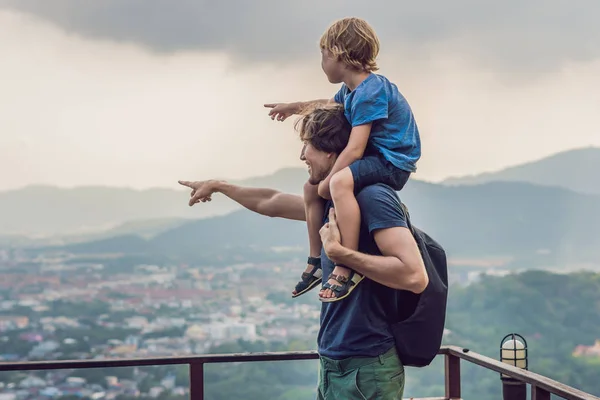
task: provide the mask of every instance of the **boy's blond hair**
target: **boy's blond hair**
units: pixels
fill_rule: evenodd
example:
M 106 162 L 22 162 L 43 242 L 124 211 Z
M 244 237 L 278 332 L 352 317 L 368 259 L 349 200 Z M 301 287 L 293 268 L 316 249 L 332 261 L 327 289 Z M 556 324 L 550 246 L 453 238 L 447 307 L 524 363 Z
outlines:
M 373 72 L 379 69 L 376 62 L 380 47 L 379 40 L 374 30 L 365 20 L 354 17 L 350 17 L 335 21 L 326 31 L 322 36 L 320 40 L 320 47 L 327 50 L 334 56 L 351 68 L 367 72 Z

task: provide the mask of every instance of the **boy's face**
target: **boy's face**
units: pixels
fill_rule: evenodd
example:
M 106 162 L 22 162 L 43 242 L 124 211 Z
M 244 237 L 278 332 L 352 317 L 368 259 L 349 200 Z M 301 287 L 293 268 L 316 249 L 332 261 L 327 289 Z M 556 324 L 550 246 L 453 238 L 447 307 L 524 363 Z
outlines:
M 335 83 L 333 84 L 341 83 L 343 80 L 344 65 L 329 51 L 326 49 L 321 49 L 322 59 L 321 64 L 322 68 L 328 79 L 330 83 Z

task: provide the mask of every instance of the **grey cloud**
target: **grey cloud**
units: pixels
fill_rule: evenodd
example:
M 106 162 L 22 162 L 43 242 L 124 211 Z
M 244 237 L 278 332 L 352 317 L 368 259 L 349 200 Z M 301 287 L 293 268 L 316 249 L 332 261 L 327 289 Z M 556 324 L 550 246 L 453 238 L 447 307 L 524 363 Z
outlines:
M 554 68 L 569 60 L 588 60 L 600 57 L 600 1 L 596 0 L 506 0 L 502 2 L 479 0 L 432 0 L 428 1 L 338 0 L 269 1 L 263 0 L 89 0 L 0 0 L 0 8 L 23 11 L 42 17 L 71 32 L 84 36 L 136 43 L 158 52 L 225 50 L 248 61 L 295 61 L 316 50 L 316 43 L 321 33 L 332 20 L 349 15 L 361 16 L 372 22 L 387 47 L 383 49 L 391 52 L 392 44 L 401 42 L 416 47 L 443 42 L 448 50 L 489 65 L 520 69 L 546 70 Z

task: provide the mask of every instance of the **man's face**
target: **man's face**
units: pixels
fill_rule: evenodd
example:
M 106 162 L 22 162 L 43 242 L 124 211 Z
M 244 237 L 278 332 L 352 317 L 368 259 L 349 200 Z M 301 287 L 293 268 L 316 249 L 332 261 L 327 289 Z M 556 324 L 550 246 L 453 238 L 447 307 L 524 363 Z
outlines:
M 315 185 L 324 180 L 328 175 L 332 168 L 336 158 L 335 154 L 322 151 L 316 149 L 309 142 L 305 143 L 301 153 L 300 159 L 306 163 L 308 167 L 309 177 L 309 184 Z

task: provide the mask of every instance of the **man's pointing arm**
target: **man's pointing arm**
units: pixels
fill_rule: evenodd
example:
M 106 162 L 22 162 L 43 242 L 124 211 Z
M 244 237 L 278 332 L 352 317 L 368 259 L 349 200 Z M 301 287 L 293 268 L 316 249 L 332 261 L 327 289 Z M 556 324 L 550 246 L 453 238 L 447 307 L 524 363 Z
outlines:
M 253 188 L 238 186 L 222 181 L 208 180 L 210 181 L 178 181 L 181 185 L 186 186 L 192 189 L 189 205 L 192 206 L 199 202 L 211 201 L 212 194 L 217 193 L 221 193 L 248 209 L 262 215 L 289 219 L 294 220 L 305 221 L 305 210 L 303 198 L 301 196 L 282 193 L 273 189 L 263 188 Z

